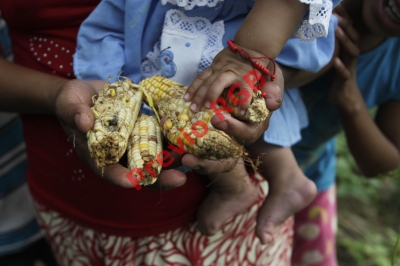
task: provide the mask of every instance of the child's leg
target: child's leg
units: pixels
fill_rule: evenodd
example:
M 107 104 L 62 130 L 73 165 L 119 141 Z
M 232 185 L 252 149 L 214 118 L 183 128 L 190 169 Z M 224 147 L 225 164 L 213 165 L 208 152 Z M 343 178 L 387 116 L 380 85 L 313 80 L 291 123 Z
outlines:
M 261 139 L 250 147 L 251 154 L 265 154 L 261 157 L 262 162 L 259 167 L 261 173 L 267 180 L 269 184 L 269 192 L 264 202 L 259 211 L 257 220 L 256 233 L 262 243 L 266 243 L 272 241 L 274 232 L 276 227 L 281 224 L 291 216 L 309 204 L 316 195 L 316 187 L 314 183 L 305 176 L 299 167 L 290 148 L 285 148 L 278 146 L 267 144 Z
M 212 184 L 211 191 L 203 201 L 197 213 L 198 226 L 201 233 L 207 235 L 214 235 L 228 219 L 247 210 L 257 199 L 257 195 L 255 185 L 251 181 L 244 164 L 243 159 L 240 159 L 233 170 L 226 173 L 222 173 L 216 176 L 210 176 Z
M 299 212 L 295 215 L 294 238 L 294 243 L 292 257 L 292 265 L 337 266 L 336 251 L 336 240 L 335 240 L 337 224 L 336 193 L 336 186 L 333 186 L 327 190 L 318 193 L 315 199 L 304 209 Z

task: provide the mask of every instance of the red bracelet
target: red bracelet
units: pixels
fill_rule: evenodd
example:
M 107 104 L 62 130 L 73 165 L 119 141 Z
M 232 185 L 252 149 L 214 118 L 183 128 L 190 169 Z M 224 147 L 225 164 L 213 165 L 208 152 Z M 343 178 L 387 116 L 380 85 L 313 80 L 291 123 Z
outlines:
M 266 76 L 270 76 L 272 82 L 275 78 L 275 70 L 276 66 L 275 65 L 275 61 L 271 58 L 267 56 L 263 56 L 257 57 L 252 56 L 243 49 L 239 48 L 235 45 L 233 40 L 228 40 L 227 43 L 229 48 L 234 52 L 238 52 L 241 57 L 249 60 L 255 68 L 259 70 L 262 74 Z M 266 58 L 272 61 L 274 67 L 273 74 L 271 74 L 269 70 L 259 62 L 255 61 L 255 59 L 264 59 L 262 58 Z

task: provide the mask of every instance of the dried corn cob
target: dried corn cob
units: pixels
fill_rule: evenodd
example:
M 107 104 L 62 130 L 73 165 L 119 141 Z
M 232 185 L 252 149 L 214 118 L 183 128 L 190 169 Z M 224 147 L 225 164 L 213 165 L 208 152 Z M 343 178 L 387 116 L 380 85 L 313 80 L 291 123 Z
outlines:
M 202 158 L 217 160 L 225 158 L 238 158 L 246 155 L 245 149 L 224 132 L 216 129 L 211 124 L 210 120 L 214 113 L 211 109 L 202 108 L 199 112 L 195 113 L 190 111 L 189 107 L 191 103 L 184 101 L 183 96 L 187 89 L 187 87 L 163 77 L 157 76 L 144 80 L 139 84 L 148 95 L 152 98 L 156 109 L 161 117 L 167 117 L 168 120 L 164 123 L 163 128 L 164 133 L 168 140 L 188 152 Z
M 221 97 L 227 100 L 227 106 L 233 108 L 232 116 L 236 117 L 240 117 L 241 120 L 255 122 L 260 123 L 266 119 L 270 111 L 267 109 L 265 100 L 262 96 L 261 90 L 255 91 L 257 92 L 252 92 L 251 101 L 249 106 L 244 116 L 239 115 L 237 105 L 229 99 L 233 98 L 235 102 L 235 100 L 240 99 L 240 90 L 236 90 L 233 92 L 231 97 L 228 97 L 228 90 L 225 90 Z
M 91 108 L 95 117 L 94 127 L 87 133 L 88 145 L 91 155 L 94 159 L 98 167 L 103 171 L 106 164 L 110 164 L 117 163 L 126 151 L 127 143 L 128 139 L 132 132 L 134 124 L 139 112 L 141 105 L 143 92 L 129 79 L 125 78 L 112 83 L 106 83 L 102 91 L 99 92 L 97 99 L 93 99 L 94 106 Z
M 133 131 L 128 141 L 128 168 L 133 169 L 137 168 L 141 170 L 136 171 L 136 177 L 139 181 L 139 185 L 149 185 L 154 183 L 157 179 L 159 173 L 160 173 L 162 165 L 161 161 L 162 143 L 162 139 L 161 130 L 158 122 L 155 117 L 149 116 L 144 114 L 140 114 L 136 121 Z
M 265 100 L 262 96 L 262 92 L 260 90 L 251 93 L 251 101 L 249 106 L 244 116 L 239 116 L 238 111 L 237 104 L 235 104 L 235 100 L 240 100 L 240 89 L 237 89 L 231 92 L 231 97 L 227 97 L 229 96 L 228 90 L 225 90 L 221 97 L 227 100 L 227 107 L 232 107 L 233 109 L 232 115 L 241 118 L 241 120 L 255 122 L 259 123 L 263 121 L 268 117 L 269 111 L 266 106 Z M 140 85 L 145 87 L 146 91 L 151 94 L 154 102 L 156 102 L 160 99 L 164 99 L 168 97 L 173 96 L 183 95 L 186 91 L 187 87 L 183 85 L 166 78 L 159 76 L 155 76 L 141 82 Z

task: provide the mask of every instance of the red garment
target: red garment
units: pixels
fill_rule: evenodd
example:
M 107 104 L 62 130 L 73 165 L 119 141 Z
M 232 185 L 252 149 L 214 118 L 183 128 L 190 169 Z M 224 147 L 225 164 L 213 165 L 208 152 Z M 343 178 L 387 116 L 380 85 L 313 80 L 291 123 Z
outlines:
M 168 191 L 124 189 L 112 185 L 93 174 L 90 168 L 78 158 L 70 142 L 55 117 L 39 115 L 22 115 L 28 158 L 28 179 L 32 195 L 37 202 L 59 212 L 67 217 L 95 230 L 115 235 L 123 235 L 136 237 L 157 234 L 183 226 L 194 220 L 195 212 L 206 192 L 207 179 L 195 174 L 189 174 L 187 182 L 183 187 Z M 77 33 L 80 25 L 100 1 L 96 0 L 14 0 L 12 1 L 0 1 L 0 11 L 8 24 L 16 63 L 46 73 L 73 79 L 72 56 L 75 50 Z

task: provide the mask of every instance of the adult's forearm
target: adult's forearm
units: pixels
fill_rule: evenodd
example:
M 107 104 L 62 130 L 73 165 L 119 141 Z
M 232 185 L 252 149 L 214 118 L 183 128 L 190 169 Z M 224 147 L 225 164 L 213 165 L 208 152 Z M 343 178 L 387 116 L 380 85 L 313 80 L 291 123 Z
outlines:
M 0 58 L 0 111 L 10 112 L 27 113 L 54 114 L 54 104 L 58 88 L 68 80 L 61 78 L 49 75 L 14 64 Z
M 238 31 L 235 37 L 235 43 L 241 46 L 273 58 L 277 57 L 280 52 L 287 41 L 293 33 L 297 26 L 301 21 L 307 10 L 308 6 L 302 3 L 298 0 L 257 0 Z

